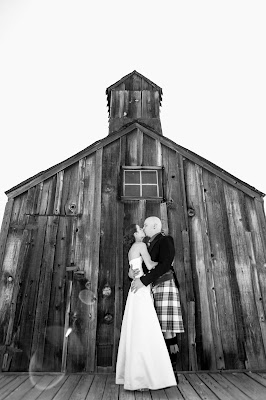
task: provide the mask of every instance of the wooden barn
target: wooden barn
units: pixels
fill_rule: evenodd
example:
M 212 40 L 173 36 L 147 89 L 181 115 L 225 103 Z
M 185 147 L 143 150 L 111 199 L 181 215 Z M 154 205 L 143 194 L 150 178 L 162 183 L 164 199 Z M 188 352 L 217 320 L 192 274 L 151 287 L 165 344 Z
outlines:
M 109 134 L 70 158 L 30 178 L 7 191 L 8 200 L 2 224 L 0 249 L 0 368 L 4 371 L 110 372 L 115 370 L 117 350 L 124 307 L 129 286 L 127 257 L 123 247 L 123 233 L 126 226 L 134 222 L 142 225 L 146 217 L 156 215 L 162 219 L 164 231 L 172 235 L 175 241 L 176 253 L 174 266 L 179 282 L 185 328 L 185 333 L 179 335 L 180 356 L 178 360 L 180 371 L 243 369 L 266 369 L 266 223 L 263 199 L 264 194 L 205 159 L 163 136 L 160 119 L 161 88 L 134 70 L 106 90 L 109 114 Z

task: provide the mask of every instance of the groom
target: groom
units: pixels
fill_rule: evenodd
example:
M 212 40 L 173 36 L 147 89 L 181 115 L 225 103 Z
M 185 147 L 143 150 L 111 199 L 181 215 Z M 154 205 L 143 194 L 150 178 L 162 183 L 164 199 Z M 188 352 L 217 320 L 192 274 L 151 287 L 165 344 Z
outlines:
M 134 279 L 131 289 L 135 292 L 142 287 L 151 284 L 154 300 L 154 304 L 168 350 L 172 361 L 176 356 L 178 350 L 176 333 L 184 332 L 183 323 L 180 304 L 177 280 L 172 265 L 175 254 L 174 242 L 172 236 L 164 236 L 162 233 L 162 224 L 160 219 L 152 215 L 144 221 L 144 233 L 149 239 L 147 245 L 152 261 L 157 261 L 158 263 L 154 269 L 148 270 L 143 262 L 143 266 L 144 276 Z M 133 277 L 138 272 L 132 272 Z

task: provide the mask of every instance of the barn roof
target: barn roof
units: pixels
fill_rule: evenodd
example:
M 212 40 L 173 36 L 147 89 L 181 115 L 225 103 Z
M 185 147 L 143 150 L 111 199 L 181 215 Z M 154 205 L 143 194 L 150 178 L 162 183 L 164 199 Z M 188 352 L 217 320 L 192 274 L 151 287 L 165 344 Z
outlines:
M 211 162 L 191 151 L 177 144 L 171 140 L 159 134 L 144 124 L 136 120 L 125 126 L 115 133 L 95 142 L 80 152 L 44 171 L 38 173 L 6 191 L 7 197 L 15 197 L 41 182 L 49 178 L 55 174 L 78 161 L 82 158 L 87 156 L 101 148 L 113 142 L 122 136 L 127 134 L 136 128 L 140 129 L 144 133 L 155 139 L 159 140 L 162 144 L 175 150 L 181 154 L 186 158 L 192 161 L 215 174 L 232 185 L 245 192 L 250 196 L 259 198 L 266 195 L 253 187 L 237 178 Z

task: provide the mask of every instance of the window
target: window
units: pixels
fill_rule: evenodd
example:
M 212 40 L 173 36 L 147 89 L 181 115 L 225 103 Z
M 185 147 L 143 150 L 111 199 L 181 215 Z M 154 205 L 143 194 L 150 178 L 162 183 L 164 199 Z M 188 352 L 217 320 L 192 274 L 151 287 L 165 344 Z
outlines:
M 163 196 L 162 191 L 162 167 L 122 167 L 123 176 L 122 179 L 123 183 L 122 198 L 127 199 L 138 199 L 142 198 L 153 199 L 162 199 Z

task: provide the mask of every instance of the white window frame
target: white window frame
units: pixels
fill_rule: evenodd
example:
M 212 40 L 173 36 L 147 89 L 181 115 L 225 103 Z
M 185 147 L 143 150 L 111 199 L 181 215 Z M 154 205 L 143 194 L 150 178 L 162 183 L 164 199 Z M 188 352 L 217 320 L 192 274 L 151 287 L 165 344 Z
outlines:
M 160 200 L 160 202 L 163 198 L 163 192 L 162 177 L 160 183 L 159 176 L 159 171 L 162 171 L 163 167 L 146 166 L 148 167 L 138 166 L 122 166 L 122 172 L 123 170 L 122 179 L 122 194 L 121 199 L 124 200 L 128 200 L 126 199 L 133 200 L 143 199 Z M 146 171 L 156 172 L 156 183 L 144 183 L 145 186 L 156 186 L 156 190 L 157 194 L 156 196 L 143 196 L 142 193 L 143 186 L 142 179 L 142 172 L 148 172 Z M 138 183 L 125 183 L 125 180 L 126 172 L 140 172 L 140 182 Z M 125 190 L 126 186 L 131 186 L 129 185 L 136 186 L 140 186 L 140 195 L 138 196 L 126 196 L 125 194 Z M 161 191 L 161 195 L 160 197 L 160 193 Z

